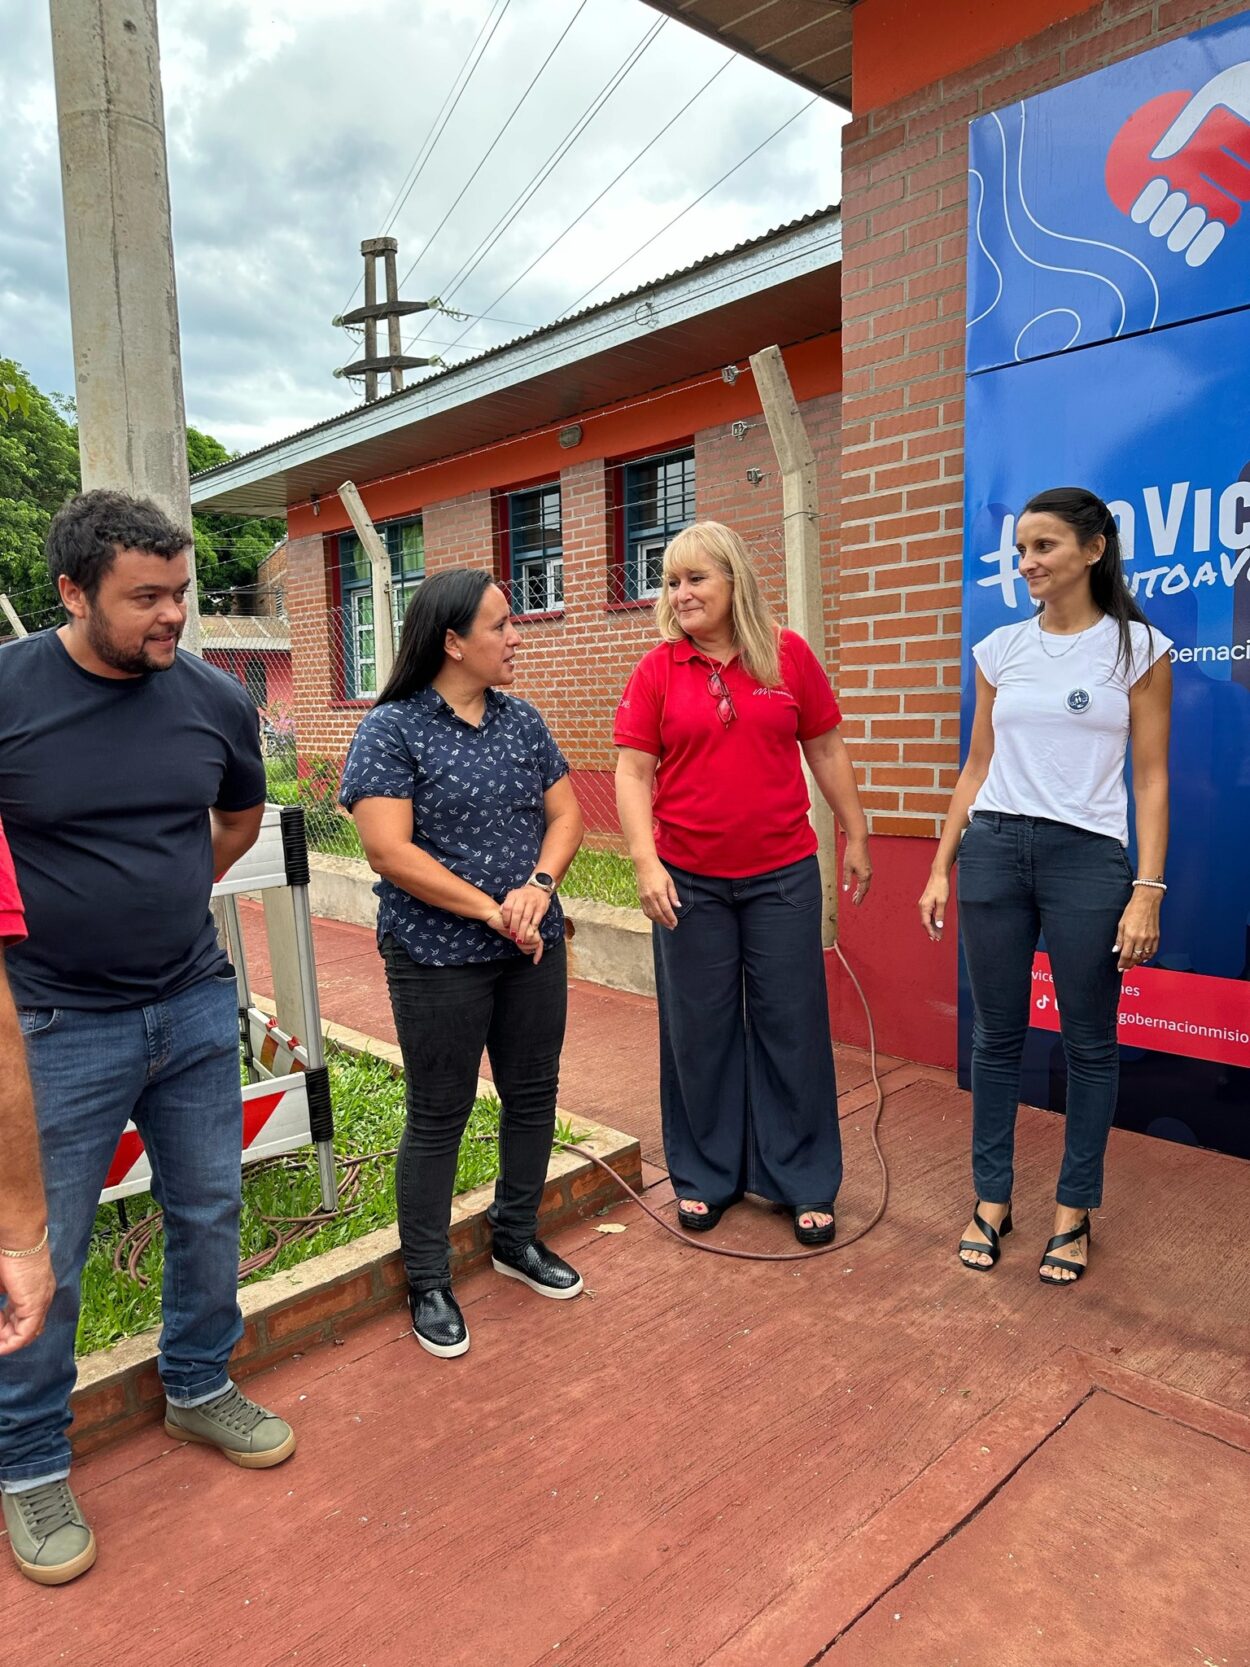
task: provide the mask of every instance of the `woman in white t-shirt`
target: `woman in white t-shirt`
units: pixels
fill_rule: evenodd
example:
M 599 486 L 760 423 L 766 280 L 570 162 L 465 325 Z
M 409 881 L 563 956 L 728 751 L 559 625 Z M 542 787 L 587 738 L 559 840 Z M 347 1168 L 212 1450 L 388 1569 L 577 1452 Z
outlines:
M 1044 1283 L 1072 1284 L 1085 1272 L 1090 1242 L 1089 1211 L 1101 1205 L 1103 1158 L 1115 1108 L 1118 1080 L 1117 1014 L 1122 976 L 1157 951 L 1168 828 L 1168 743 L 1171 700 L 1170 641 L 1150 626 L 1125 584 L 1117 526 L 1104 501 L 1082 488 L 1055 488 L 1031 498 L 1017 522 L 1018 570 L 1038 608 L 1026 620 L 999 628 L 975 645 L 976 707 L 968 757 L 958 780 L 928 884 L 919 903 L 922 924 L 935 941 L 941 935 L 952 867 L 959 858 L 959 918 L 975 1009 L 972 1056 L 974 1213 L 958 1253 L 966 1266 L 988 1272 L 999 1260 L 1000 1241 L 1011 1229 L 1012 1161 L 1023 1049 L 1029 1023 L 1032 966 L 1040 932 L 1049 955 L 1068 1071 L 1064 1151 L 1054 1228 L 1039 1270 Z M 1131 742 L 1138 876 L 1129 865 L 1125 757 Z

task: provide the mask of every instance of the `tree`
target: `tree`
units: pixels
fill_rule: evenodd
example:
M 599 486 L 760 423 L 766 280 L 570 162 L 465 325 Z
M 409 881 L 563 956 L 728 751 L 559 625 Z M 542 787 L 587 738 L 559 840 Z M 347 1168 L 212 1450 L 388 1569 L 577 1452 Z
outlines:
M 63 396 L 42 394 L 14 361 L 0 358 L 0 584 L 30 629 L 60 620 L 59 601 L 47 574 L 44 549 L 48 526 L 54 512 L 80 489 L 80 468 L 73 402 Z M 257 566 L 286 533 L 282 519 L 199 516 L 193 518 L 198 588 L 203 612 L 223 612 L 231 608 L 231 591 L 239 587 L 246 597 L 255 585 Z M 213 436 L 187 428 L 188 465 L 192 474 L 231 460 L 232 454 Z
M 236 598 L 230 593 L 238 591 L 244 608 L 254 595 L 257 567 L 287 532 L 283 519 L 249 518 L 238 520 L 217 514 L 194 517 L 197 583 L 203 613 L 228 612 Z M 215 438 L 189 426 L 187 433 L 188 461 L 192 475 L 232 460 L 234 455 Z
M 60 395 L 43 395 L 15 362 L 0 358 L 0 387 L 5 393 L 0 405 L 0 585 L 28 625 L 41 625 L 60 615 L 56 595 L 47 574 L 43 550 L 48 526 L 56 509 L 79 489 L 79 460 L 72 402 Z

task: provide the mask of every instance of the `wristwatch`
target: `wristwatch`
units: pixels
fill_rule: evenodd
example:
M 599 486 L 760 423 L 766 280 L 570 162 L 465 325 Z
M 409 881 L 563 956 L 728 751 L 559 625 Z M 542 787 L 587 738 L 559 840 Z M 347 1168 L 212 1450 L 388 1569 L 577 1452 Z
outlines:
M 535 886 L 545 892 L 549 898 L 553 896 L 556 890 L 556 882 L 553 876 L 543 871 L 535 871 L 530 877 L 526 884 Z

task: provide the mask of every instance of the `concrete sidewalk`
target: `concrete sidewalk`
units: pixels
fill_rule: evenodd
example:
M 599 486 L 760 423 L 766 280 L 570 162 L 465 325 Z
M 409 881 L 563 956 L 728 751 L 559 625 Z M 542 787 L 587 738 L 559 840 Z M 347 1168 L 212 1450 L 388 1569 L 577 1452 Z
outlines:
M 300 1449 L 286 1467 L 248 1474 L 149 1428 L 78 1466 L 77 1484 L 102 1546 L 96 1570 L 72 1587 L 47 1592 L 0 1568 L 13 1659 L 40 1662 L 406 1667 L 495 1662 L 504 1666 L 651 1667 L 672 1661 L 728 1667 L 802 1667 L 818 1659 L 874 1667 L 1050 1667 L 1097 1660 L 1115 1667 L 1248 1667 L 1249 1657 L 1250 1362 L 1247 1358 L 1249 1165 L 1116 1131 L 1088 1278 L 1060 1291 L 1038 1283 L 1063 1124 L 1047 1112 L 1020 1113 L 1015 1234 L 989 1277 L 961 1269 L 953 1249 L 968 1212 L 967 1099 L 943 1073 L 886 1061 L 883 1142 L 892 1175 L 887 1217 L 864 1241 L 803 1262 L 740 1262 L 702 1253 L 627 1205 L 613 1212 L 616 1236 L 584 1222 L 555 1241 L 586 1275 L 587 1296 L 555 1305 L 485 1271 L 460 1288 L 474 1346 L 461 1361 L 432 1361 L 390 1313 L 248 1385 L 298 1426 Z M 630 1114 L 654 1127 L 654 1013 L 639 999 L 579 990 L 564 1103 L 627 1128 Z M 875 1209 L 881 1180 L 869 1144 L 872 1088 L 846 1084 L 856 1060 L 846 1059 L 841 1104 L 848 1179 L 839 1200 L 840 1235 L 852 1236 Z M 319 928 L 327 1017 L 380 1032 L 382 1007 L 371 985 L 369 1015 L 338 1008 L 335 979 L 350 987 L 351 939 Z M 748 1202 L 728 1215 L 713 1244 L 773 1252 L 795 1249 L 787 1221 Z

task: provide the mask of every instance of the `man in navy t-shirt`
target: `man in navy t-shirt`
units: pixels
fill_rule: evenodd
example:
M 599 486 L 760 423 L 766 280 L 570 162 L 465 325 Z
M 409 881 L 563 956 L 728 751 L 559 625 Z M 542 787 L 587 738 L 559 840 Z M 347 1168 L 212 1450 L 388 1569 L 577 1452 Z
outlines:
M 280 1463 L 295 1447 L 289 1426 L 237 1392 L 226 1367 L 242 1328 L 237 1296 L 242 1118 L 235 981 L 208 912 L 212 881 L 252 846 L 259 830 L 266 790 L 256 711 L 239 683 L 177 648 L 186 617 L 190 538 L 149 502 L 96 490 L 71 501 L 54 517 L 47 558 L 69 621 L 0 649 L 0 807 L 24 903 L 28 937 L 6 959 L 27 1050 L 44 1158 L 51 1250 L 57 1288 L 42 1335 L 20 1353 L 0 1358 L 0 1487 L 11 1546 L 23 1573 L 41 1584 L 61 1584 L 92 1566 L 96 1544 L 69 1487 L 69 1424 L 80 1279 L 100 1193 L 127 1119 L 134 1119 L 151 1163 L 154 1193 L 164 1212 L 165 1258 L 160 1364 L 169 1433 L 217 1448 L 245 1469 Z

